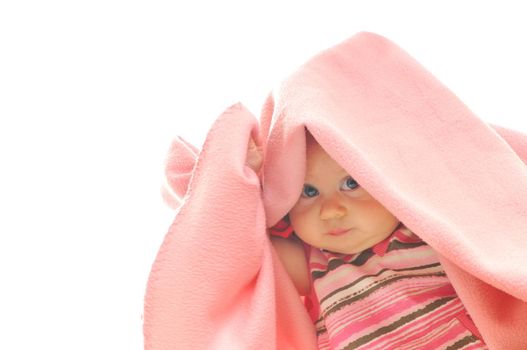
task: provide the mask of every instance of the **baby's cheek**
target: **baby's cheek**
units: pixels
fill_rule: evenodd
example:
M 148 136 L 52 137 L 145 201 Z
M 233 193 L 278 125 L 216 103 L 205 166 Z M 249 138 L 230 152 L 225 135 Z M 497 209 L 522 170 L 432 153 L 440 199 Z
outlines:
M 362 196 L 360 201 L 361 205 L 370 210 L 377 210 L 382 209 L 384 208 L 380 202 L 375 199 L 375 198 L 368 194 L 363 196 Z
M 289 217 L 291 225 L 294 227 L 299 227 L 299 223 L 300 225 L 302 215 L 301 214 L 298 210 L 299 209 L 294 209 L 296 210 L 291 210 L 289 213 Z
M 306 200 L 304 200 L 300 199 L 293 207 L 290 211 L 289 213 L 290 217 L 292 216 L 296 216 L 305 215 L 305 213 L 311 209 L 312 205 Z
M 304 226 L 309 225 L 308 222 L 311 219 L 313 215 L 311 214 L 312 210 L 312 209 L 306 206 L 296 206 L 289 212 L 289 216 L 290 220 L 292 226 L 298 229 L 300 229 Z
M 383 223 L 386 225 L 390 225 L 395 221 L 397 221 L 396 217 L 381 204 L 378 202 L 375 204 L 371 204 L 368 208 L 369 213 L 377 218 L 378 221 Z

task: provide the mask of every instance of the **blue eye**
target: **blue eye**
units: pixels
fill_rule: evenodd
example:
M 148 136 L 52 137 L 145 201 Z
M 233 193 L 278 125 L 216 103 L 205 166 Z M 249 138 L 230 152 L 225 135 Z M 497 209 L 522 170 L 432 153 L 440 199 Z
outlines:
M 351 176 L 348 176 L 345 180 L 341 189 L 346 190 L 352 190 L 360 186 L 359 185 Z
M 314 187 L 310 185 L 305 184 L 302 191 L 302 197 L 311 198 L 316 196 L 319 194 L 318 190 Z

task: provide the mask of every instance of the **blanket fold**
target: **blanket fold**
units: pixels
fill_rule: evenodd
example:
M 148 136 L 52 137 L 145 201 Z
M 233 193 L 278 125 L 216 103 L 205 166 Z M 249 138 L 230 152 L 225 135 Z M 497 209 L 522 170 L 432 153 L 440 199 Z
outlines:
M 266 234 L 264 213 L 259 179 L 255 173 L 245 165 L 248 139 L 259 131 L 255 119 L 240 103 L 228 108 L 212 126 L 198 158 L 194 158 L 194 148 L 180 138 L 174 141 L 167 165 L 167 177 L 172 190 L 181 199 L 169 202 L 175 207 L 184 200 L 154 262 L 145 299 L 145 349 L 275 349 L 277 344 L 284 348 L 314 348 L 314 330 L 293 287 L 274 252 Z
M 178 211 L 153 265 L 145 297 L 144 332 L 146 349 L 316 349 L 314 328 L 302 303 L 270 244 L 266 231 L 283 217 L 295 203 L 302 188 L 305 169 L 305 129 L 309 131 L 326 151 L 375 198 L 438 252 L 448 276 L 488 345 L 492 349 L 527 349 L 527 166 L 527 136 L 517 131 L 483 123 L 447 88 L 396 44 L 379 35 L 362 32 L 312 58 L 290 75 L 270 94 L 263 107 L 259 122 L 242 104 L 236 104 L 223 113 L 211 128 L 201 151 L 180 139 L 174 140 L 167 163 L 167 186 L 164 190 L 164 199 Z M 265 157 L 262 180 L 244 164 L 250 135 L 262 140 Z

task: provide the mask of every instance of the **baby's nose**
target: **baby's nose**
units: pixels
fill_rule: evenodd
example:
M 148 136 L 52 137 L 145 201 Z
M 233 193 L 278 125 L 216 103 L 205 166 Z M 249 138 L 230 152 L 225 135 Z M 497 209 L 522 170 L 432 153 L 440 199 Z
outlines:
M 344 217 L 347 213 L 347 208 L 338 201 L 334 200 L 330 200 L 323 203 L 320 213 L 320 217 L 323 221 L 324 220 L 336 219 Z

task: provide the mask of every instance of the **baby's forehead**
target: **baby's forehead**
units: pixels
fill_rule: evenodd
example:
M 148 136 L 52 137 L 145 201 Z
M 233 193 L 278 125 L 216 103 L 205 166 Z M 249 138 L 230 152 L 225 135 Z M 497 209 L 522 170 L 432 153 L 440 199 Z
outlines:
M 310 141 L 306 140 L 306 178 L 315 177 L 334 174 L 337 175 L 347 174 L 347 172 L 326 152 L 320 144 L 319 145 L 313 137 Z
M 332 159 L 331 157 L 324 149 L 308 131 L 306 131 L 306 157 L 308 162 L 313 159 L 322 157 L 324 158 L 328 158 Z
M 306 160 L 307 164 L 311 164 L 311 163 L 319 161 L 325 158 L 331 158 L 323 148 L 313 138 L 309 139 L 306 138 Z
M 309 157 L 312 153 L 317 152 L 322 152 L 326 153 L 325 151 L 311 134 L 306 129 L 306 156 Z

